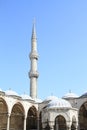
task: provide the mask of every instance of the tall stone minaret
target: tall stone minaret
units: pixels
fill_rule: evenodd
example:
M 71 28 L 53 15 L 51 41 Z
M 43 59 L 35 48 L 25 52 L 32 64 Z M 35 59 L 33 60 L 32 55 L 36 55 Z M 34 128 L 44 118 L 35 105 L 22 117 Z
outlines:
M 33 23 L 32 33 L 31 42 L 31 52 L 29 56 L 29 57 L 31 61 L 31 66 L 29 74 L 30 82 L 30 94 L 31 98 L 35 99 L 36 97 L 37 99 L 37 79 L 39 75 L 38 71 L 37 70 L 37 62 L 38 58 L 37 45 L 36 31 L 35 28 L 35 23 Z

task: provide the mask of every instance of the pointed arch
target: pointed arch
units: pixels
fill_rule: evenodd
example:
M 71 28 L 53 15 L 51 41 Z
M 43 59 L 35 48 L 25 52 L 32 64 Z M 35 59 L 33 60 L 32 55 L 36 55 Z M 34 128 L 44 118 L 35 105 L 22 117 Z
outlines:
M 2 98 L 0 96 L 0 125 L 1 129 L 5 128 L 5 130 L 7 126 L 7 122 L 8 112 L 8 107 L 6 101 Z
M 58 115 L 55 119 L 55 124 L 54 128 L 55 130 L 59 129 L 63 130 L 62 129 L 66 130 L 66 122 L 65 118 L 61 115 Z
M 10 129 L 15 128 L 13 129 L 19 130 L 23 130 L 24 124 L 24 109 L 21 103 L 19 102 L 15 104 L 14 105 L 11 112 L 10 125 Z
M 28 112 L 27 117 L 26 130 L 37 129 L 37 109 L 33 106 L 29 108 Z
M 85 102 L 81 105 L 81 106 L 79 110 L 79 123 L 80 129 L 87 129 L 87 101 Z

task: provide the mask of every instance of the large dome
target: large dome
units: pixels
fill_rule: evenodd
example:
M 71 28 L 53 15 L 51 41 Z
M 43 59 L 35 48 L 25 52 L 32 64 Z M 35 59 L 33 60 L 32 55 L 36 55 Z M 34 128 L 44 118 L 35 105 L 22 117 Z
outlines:
M 46 108 L 71 108 L 72 107 L 70 103 L 67 101 L 63 99 L 59 98 L 58 98 L 54 100 L 53 100 L 48 103 Z
M 79 96 L 74 93 L 70 92 L 66 94 L 61 98 L 67 99 L 72 98 L 78 98 Z

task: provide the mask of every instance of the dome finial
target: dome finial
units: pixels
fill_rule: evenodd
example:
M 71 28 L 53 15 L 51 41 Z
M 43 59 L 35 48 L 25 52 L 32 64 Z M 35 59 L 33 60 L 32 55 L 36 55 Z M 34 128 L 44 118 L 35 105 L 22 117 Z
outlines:
M 71 93 L 71 89 L 69 89 L 69 93 Z
M 36 22 L 35 17 L 34 16 L 33 23 L 34 26 Z

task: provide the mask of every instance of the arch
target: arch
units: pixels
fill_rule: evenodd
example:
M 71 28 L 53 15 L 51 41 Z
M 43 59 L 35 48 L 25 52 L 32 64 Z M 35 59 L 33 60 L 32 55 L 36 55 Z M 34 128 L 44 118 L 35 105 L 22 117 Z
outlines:
M 0 96 L 0 129 L 4 129 L 2 128 L 7 129 L 7 123 L 8 111 L 8 107 L 6 101 L 2 98 Z
M 17 130 L 23 130 L 24 124 L 24 109 L 21 103 L 19 102 L 15 104 L 14 105 L 11 112 L 10 125 L 10 129 L 14 129 L 13 128 Z
M 33 106 L 31 106 L 28 111 L 27 116 L 26 129 L 27 130 L 37 129 L 37 109 Z
M 84 102 L 81 106 L 79 110 L 79 125 L 80 129 L 87 129 L 87 101 L 85 102 Z
M 52 118 L 53 118 L 53 122 L 54 121 L 56 117 L 60 115 L 64 117 L 66 120 L 66 122 L 68 122 L 72 119 L 71 118 L 67 112 L 60 112 L 56 113 Z
M 65 116 L 59 115 L 55 118 L 55 123 L 54 130 L 58 130 L 56 129 L 62 130 L 66 130 L 67 129 L 66 124 L 66 119 L 63 117 Z

